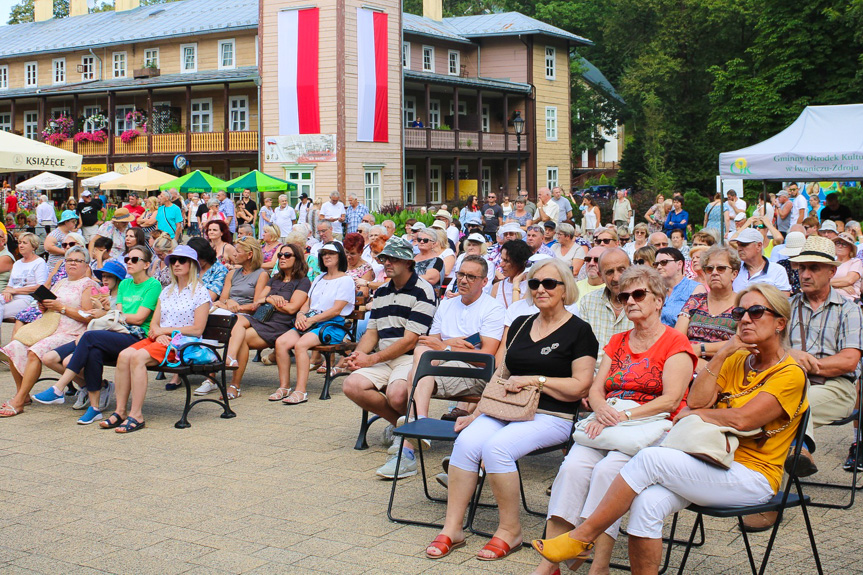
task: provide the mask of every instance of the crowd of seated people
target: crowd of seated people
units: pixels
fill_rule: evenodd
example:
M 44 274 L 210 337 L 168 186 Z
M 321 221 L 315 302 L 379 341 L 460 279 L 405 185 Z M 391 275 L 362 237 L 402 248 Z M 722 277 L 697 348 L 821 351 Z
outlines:
M 309 204 L 303 221 L 265 214 L 261 231 L 250 220 L 231 233 L 232 218 L 215 199 L 198 218 L 202 236 L 188 239 L 159 226 L 157 210 L 120 208 L 86 237 L 76 208 L 63 211 L 45 241 L 23 229 L 0 235 L 0 316 L 16 325 L 0 352 L 12 375 L 14 395 L 0 406 L 0 417 L 15 417 L 39 404 L 63 404 L 71 390 L 78 388 L 74 409 L 87 410 L 76 421 L 127 434 L 145 428 L 148 368 L 164 362 L 173 332 L 200 337 L 211 312 L 237 316 L 227 347 L 226 365 L 233 371 L 225 400 L 241 399 L 251 352 L 264 352 L 263 364 L 276 364 L 278 385 L 267 400 L 293 406 L 307 403 L 310 372 L 324 373 L 318 346 L 343 342 L 357 321 L 357 343 L 328 376 L 346 372 L 343 393 L 360 407 L 386 420 L 387 459 L 375 474 L 385 480 L 417 474 L 417 445 L 392 438 L 394 429 L 408 421 L 407 404 L 417 367 L 427 350 L 490 354 L 497 360 L 494 378 L 512 393 L 531 385 L 540 389 L 539 406 L 533 420 L 513 423 L 483 414 L 469 398 L 481 395 L 488 381 L 451 377 L 419 379 L 414 396 L 418 418 L 433 416 L 433 399 L 447 399 L 458 437 L 446 462 L 447 511 L 443 529 L 425 550 L 427 558 L 440 559 L 464 543 L 463 520 L 481 472 L 487 474 L 499 511 L 495 535 L 478 553 L 479 560 L 501 560 L 522 543 L 516 461 L 528 452 L 567 443 L 579 406 L 594 413 L 586 432 L 592 439 L 620 423 L 665 414 L 672 423 L 692 414 L 740 429 L 781 429 L 762 444 L 742 439 L 731 470 L 719 470 L 657 443 L 633 456 L 576 444 L 566 454 L 550 492 L 545 539 L 533 543 L 543 558 L 534 573 L 549 574 L 592 557 L 591 573 L 606 573 L 622 515 L 630 513 L 628 533 L 633 572 L 654 573 L 658 564 L 663 519 L 691 502 L 709 504 L 730 499 L 742 504 L 767 500 L 777 491 L 802 402 L 813 410 L 797 475 L 816 474 L 816 429 L 848 416 L 857 406 L 863 335 L 860 295 L 863 278 L 859 225 L 852 221 L 792 221 L 782 209 L 747 214 L 736 199 L 724 217 L 733 230 L 725 242 L 711 226 L 693 234 L 680 198 L 652 207 L 646 224 L 603 225 L 591 200 L 575 210 L 555 209 L 544 191 L 540 207 L 528 210 L 524 197 L 489 235 L 477 210 L 468 209 L 458 218 L 438 209 L 428 225 L 413 221 L 398 235 L 393 222 L 370 214 L 347 226 Z M 718 394 L 736 393 L 757 380 L 765 382 L 763 393 L 717 402 Z M 774 525 L 775 515 L 747 516 L 743 527 L 754 532 Z M 30 395 L 45 366 L 60 374 L 55 384 Z M 685 472 L 714 488 L 694 490 L 678 480 Z M 857 430 L 844 469 L 863 469 L 856 458 Z M 632 400 L 639 406 L 621 412 L 608 403 L 613 399 Z M 194 393 L 206 396 L 219 390 L 208 378 Z M 180 385 L 176 377 L 165 384 L 168 391 Z M 110 382 L 104 366 L 116 363 Z M 124 329 L 106 328 L 113 317 Z M 47 288 L 54 297 L 33 297 Z

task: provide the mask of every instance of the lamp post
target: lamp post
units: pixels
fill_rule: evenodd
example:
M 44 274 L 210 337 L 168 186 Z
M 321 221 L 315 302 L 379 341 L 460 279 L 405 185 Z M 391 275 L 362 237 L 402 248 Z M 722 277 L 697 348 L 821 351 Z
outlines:
M 521 136 L 524 130 L 525 121 L 521 116 L 520 112 L 516 110 L 512 123 L 516 134 L 517 142 L 517 193 L 520 194 L 521 190 L 521 165 L 520 150 Z

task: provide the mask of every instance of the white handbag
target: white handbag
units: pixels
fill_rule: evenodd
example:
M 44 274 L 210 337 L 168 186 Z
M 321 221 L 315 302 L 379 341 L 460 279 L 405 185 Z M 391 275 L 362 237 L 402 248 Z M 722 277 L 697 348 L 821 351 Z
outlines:
M 621 452 L 631 456 L 635 455 L 638 451 L 655 444 L 672 428 L 672 422 L 668 419 L 669 413 L 665 412 L 643 418 L 622 421 L 613 426 L 604 428 L 597 437 L 592 439 L 585 433 L 585 429 L 588 424 L 595 420 L 595 413 L 591 414 L 577 423 L 572 437 L 575 443 L 596 449 Z M 606 399 L 607 404 L 619 412 L 641 407 L 636 401 L 615 398 Z
M 753 437 L 765 434 L 761 428 L 745 432 L 737 430 L 728 426 L 720 426 L 706 422 L 697 415 L 693 414 L 680 419 L 661 443 L 661 447 L 665 447 L 679 450 L 705 462 L 727 470 L 734 461 L 734 455 L 739 443 L 739 437 Z M 788 426 L 784 426 L 778 430 L 774 430 L 774 434 Z
M 121 333 L 130 333 L 127 325 L 126 325 L 124 315 L 118 310 L 108 310 L 104 316 L 91 320 L 87 327 L 87 331 L 111 331 Z

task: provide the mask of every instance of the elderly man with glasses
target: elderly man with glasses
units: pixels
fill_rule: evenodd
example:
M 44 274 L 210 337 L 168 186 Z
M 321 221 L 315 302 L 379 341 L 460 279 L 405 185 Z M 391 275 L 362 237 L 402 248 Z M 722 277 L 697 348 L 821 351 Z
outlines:
M 672 247 L 665 247 L 657 251 L 654 266 L 662 277 L 668 290 L 663 306 L 661 316 L 662 323 L 670 327 L 674 327 L 684 304 L 692 295 L 706 292 L 705 287 L 697 282 L 684 276 L 684 267 L 685 259 L 680 251 Z
M 539 254 L 546 255 L 550 257 L 554 257 L 553 251 L 545 245 L 545 231 L 543 226 L 539 225 L 532 225 L 527 227 L 526 242 L 533 255 Z
M 594 370 L 598 369 L 604 354 L 603 349 L 608 343 L 613 335 L 627 331 L 633 328 L 633 324 L 626 315 L 624 305 L 618 302 L 617 297 L 620 292 L 619 280 L 621 275 L 630 265 L 630 260 L 626 252 L 619 248 L 601 250 L 598 259 L 598 272 L 603 281 L 602 289 L 597 289 L 581 296 L 578 302 L 579 310 L 579 316 L 590 325 L 599 343 L 599 352 Z
M 577 301 L 594 291 L 602 289 L 605 284 L 599 270 L 599 261 L 601 254 L 609 248 L 598 245 L 589 250 L 587 254 L 584 258 L 584 268 L 587 276 L 576 283 L 578 289 L 579 297 Z
M 776 264 L 772 264 L 763 254 L 763 248 L 764 236 L 758 230 L 751 228 L 746 228 L 736 237 L 737 250 L 742 263 L 740 272 L 733 282 L 733 288 L 735 292 L 740 292 L 752 283 L 768 283 L 775 286 L 786 295 L 790 295 L 791 287 L 786 269 Z

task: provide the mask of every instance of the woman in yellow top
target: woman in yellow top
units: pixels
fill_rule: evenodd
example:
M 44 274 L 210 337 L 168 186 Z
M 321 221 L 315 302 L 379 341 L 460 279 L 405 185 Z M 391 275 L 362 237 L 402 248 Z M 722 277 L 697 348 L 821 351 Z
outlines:
M 708 464 L 681 451 L 660 447 L 651 447 L 639 452 L 624 466 L 595 512 L 575 529 L 552 539 L 533 541 L 534 548 L 553 563 L 574 559 L 573 569 L 588 556 L 594 540 L 629 510 L 629 554 L 633 575 L 657 574 L 662 552 L 662 529 L 664 518 L 694 503 L 708 506 L 753 505 L 769 501 L 779 490 L 785 457 L 795 435 L 800 416 L 807 408 L 804 373 L 787 353 L 786 345 L 790 311 L 788 300 L 773 286 L 758 282 L 739 293 L 733 312 L 738 323 L 737 334 L 716 353 L 694 382 L 687 400 L 689 405 L 674 420 L 695 414 L 707 422 L 746 431 L 763 428 L 767 431 L 782 430 L 766 438 L 741 438 L 731 468 L 727 470 Z M 737 398 L 722 398 L 746 393 Z

